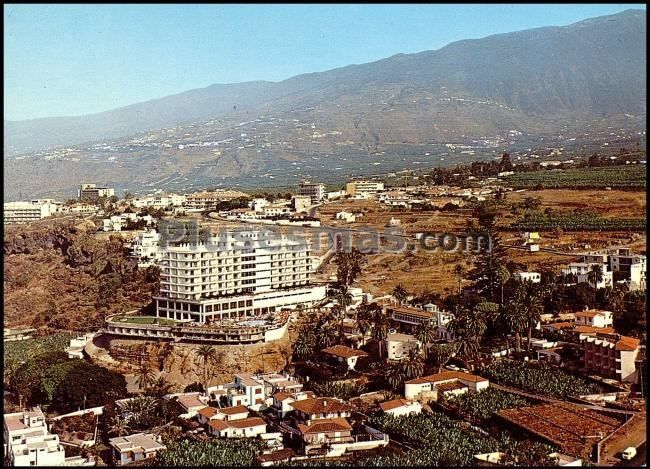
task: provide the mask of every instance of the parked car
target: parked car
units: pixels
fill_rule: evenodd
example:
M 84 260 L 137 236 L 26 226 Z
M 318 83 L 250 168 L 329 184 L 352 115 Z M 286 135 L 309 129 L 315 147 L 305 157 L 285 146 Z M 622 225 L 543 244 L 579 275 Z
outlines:
M 622 453 L 622 459 L 627 460 L 631 460 L 636 456 L 637 452 L 635 447 L 627 447 Z
M 445 365 L 445 367 L 447 370 L 454 371 L 460 371 L 460 368 L 458 366 L 452 365 Z

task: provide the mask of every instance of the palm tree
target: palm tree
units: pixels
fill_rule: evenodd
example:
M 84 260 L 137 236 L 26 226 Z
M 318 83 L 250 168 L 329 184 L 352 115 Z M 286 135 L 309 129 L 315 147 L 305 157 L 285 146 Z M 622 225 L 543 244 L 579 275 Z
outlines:
M 589 283 L 593 285 L 595 292 L 597 289 L 597 284 L 603 281 L 603 268 L 601 264 L 593 264 L 588 272 L 587 276 Z
M 208 364 L 215 362 L 217 359 L 217 352 L 215 348 L 210 345 L 205 344 L 198 347 L 195 351 L 197 358 L 202 362 L 203 368 L 203 374 L 204 380 L 203 384 L 205 392 L 207 393 L 208 376 Z
M 532 289 L 532 285 L 528 290 L 528 292 L 524 308 L 528 329 L 527 342 L 527 352 L 530 353 L 531 347 L 532 329 L 535 328 L 541 319 L 541 314 L 544 312 L 540 294 Z
M 506 283 L 507 283 L 511 276 L 510 271 L 504 266 L 499 266 L 496 271 L 496 276 L 501 288 L 501 299 L 500 306 L 503 307 L 504 301 L 504 287 Z
M 405 379 L 404 371 L 400 365 L 396 363 L 389 365 L 386 371 L 386 375 L 388 383 L 393 390 L 397 390 L 403 383 Z
M 458 280 L 458 295 L 462 294 L 461 293 L 462 283 L 462 278 L 465 271 L 464 267 L 459 263 L 455 265 L 454 269 L 454 273 L 456 276 Z
M 118 414 L 112 421 L 108 431 L 109 436 L 113 436 L 118 437 L 130 434 L 131 430 L 126 418 L 120 417 Z
M 392 292 L 392 295 L 401 305 L 406 298 L 407 298 L 408 294 L 408 293 L 404 287 L 400 284 L 396 285 Z
M 145 389 L 149 387 L 154 384 L 156 379 L 153 371 L 151 367 L 148 363 L 143 361 L 140 366 L 136 373 L 136 383 L 140 389 Z
M 415 334 L 415 337 L 423 344 L 424 352 L 424 356 L 425 362 L 427 357 L 427 351 L 429 346 L 436 338 L 435 326 L 431 320 L 423 320 L 417 327 Z
M 521 349 L 521 333 L 528 327 L 528 319 L 526 309 L 526 304 L 527 298 L 525 285 L 519 283 L 515 289 L 511 298 L 508 304 L 503 311 L 505 317 L 505 321 L 509 328 L 515 335 L 515 350 L 518 355 Z
M 319 348 L 325 348 L 330 346 L 334 344 L 336 340 L 337 332 L 337 328 L 330 322 L 326 321 L 317 328 L 315 334 L 316 341 Z
M 151 388 L 151 395 L 157 397 L 161 397 L 170 392 L 173 387 L 173 385 L 166 380 L 163 376 L 159 376 L 153 384 Z
M 457 353 L 464 358 L 469 358 L 473 357 L 477 354 L 480 347 L 480 341 L 485 332 L 487 327 L 486 322 L 482 314 L 465 309 L 460 311 L 453 320 L 449 323 L 448 328 L 453 336 Z
M 430 352 L 430 357 L 433 364 L 437 366 L 437 372 L 440 372 L 442 368 L 447 362 L 456 352 L 455 348 L 454 343 L 449 343 L 447 344 L 434 344 Z
M 389 325 L 388 320 L 381 309 L 375 312 L 373 319 L 373 337 L 378 343 L 379 351 L 379 355 L 380 361 L 382 358 L 382 345 L 388 334 Z
M 304 359 L 312 354 L 316 345 L 316 338 L 312 330 L 307 328 L 303 328 L 300 333 L 293 347 L 293 351 L 299 359 Z
M 407 356 L 402 359 L 399 363 L 399 367 L 400 366 L 406 379 L 411 379 L 416 378 L 422 376 L 424 369 L 424 362 L 417 349 L 413 348 L 408 351 Z

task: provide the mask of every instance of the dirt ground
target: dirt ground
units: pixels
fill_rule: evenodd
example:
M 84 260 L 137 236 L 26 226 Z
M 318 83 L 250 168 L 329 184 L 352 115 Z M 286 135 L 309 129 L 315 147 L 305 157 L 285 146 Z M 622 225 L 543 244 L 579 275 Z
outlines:
M 458 262 L 467 270 L 472 267 L 471 256 L 463 254 L 432 253 L 419 249 L 413 252 L 371 254 L 367 256 L 367 263 L 356 285 L 376 296 L 389 294 L 397 284 L 401 284 L 411 293 L 419 293 L 425 290 L 435 293 L 446 294 L 457 290 L 458 281 L 452 270 Z M 392 217 L 400 219 L 402 229 L 408 234 L 413 235 L 418 232 L 462 233 L 470 216 L 467 212 L 429 212 L 395 211 L 373 200 L 342 200 L 320 206 L 319 211 L 323 225 L 338 226 L 348 228 L 370 227 L 379 230 L 384 229 Z M 575 191 L 569 190 L 545 190 L 508 193 L 507 201 L 520 201 L 527 197 L 541 198 L 542 208 L 551 207 L 558 210 L 589 209 L 607 216 L 636 218 L 645 217 L 646 199 L 645 192 L 590 190 Z M 570 254 L 613 246 L 628 246 L 637 252 L 646 253 L 646 238 L 644 233 L 610 232 L 567 232 L 559 235 L 549 232 L 540 232 L 540 246 Z M 552 269 L 558 272 L 562 266 L 577 260 L 577 257 L 546 252 L 532 252 L 510 249 L 508 255 L 510 259 L 532 270 Z M 365 214 L 352 224 L 335 219 L 335 212 L 344 211 Z M 522 246 L 524 242 L 521 233 L 503 232 L 502 239 L 505 244 Z M 324 281 L 332 278 L 336 271 L 336 265 L 329 264 L 318 278 Z

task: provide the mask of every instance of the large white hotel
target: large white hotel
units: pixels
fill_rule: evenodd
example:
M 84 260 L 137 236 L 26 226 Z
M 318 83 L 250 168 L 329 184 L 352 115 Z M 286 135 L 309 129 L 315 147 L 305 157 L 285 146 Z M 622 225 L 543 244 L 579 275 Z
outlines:
M 179 320 L 186 320 L 203 323 L 228 319 L 251 317 L 301 305 L 308 307 L 325 298 L 325 287 L 311 284 L 310 279 L 314 269 L 310 240 L 268 231 L 237 231 L 214 234 L 205 243 L 173 245 L 161 249 L 161 282 L 160 295 L 155 297 L 157 317 Z

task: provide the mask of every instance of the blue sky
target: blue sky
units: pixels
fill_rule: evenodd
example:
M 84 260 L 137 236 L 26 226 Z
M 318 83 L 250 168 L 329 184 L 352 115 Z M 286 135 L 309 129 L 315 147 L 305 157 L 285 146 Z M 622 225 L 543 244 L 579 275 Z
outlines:
M 645 8 L 645 4 L 543 5 L 226 5 L 124 5 L 4 5 L 4 118 L 12 120 L 93 113 L 213 84 L 261 80 L 278 81 L 298 74 L 326 70 L 354 63 L 370 62 L 399 53 L 410 53 L 441 48 L 452 41 L 543 26 L 566 25 L 586 18 L 616 13 L 631 8 Z

